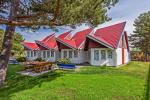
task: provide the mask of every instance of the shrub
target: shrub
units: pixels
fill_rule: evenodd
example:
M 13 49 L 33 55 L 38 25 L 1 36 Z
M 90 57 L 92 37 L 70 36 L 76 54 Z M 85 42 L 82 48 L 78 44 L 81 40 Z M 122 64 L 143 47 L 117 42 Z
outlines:
M 68 64 L 72 62 L 68 59 L 64 58 L 62 59 L 58 59 L 57 62 L 58 63 Z
M 19 62 L 25 62 L 26 61 L 26 57 L 18 57 L 16 60 Z
M 41 58 L 37 58 L 33 61 L 41 61 L 39 62 L 45 61 L 45 60 Z

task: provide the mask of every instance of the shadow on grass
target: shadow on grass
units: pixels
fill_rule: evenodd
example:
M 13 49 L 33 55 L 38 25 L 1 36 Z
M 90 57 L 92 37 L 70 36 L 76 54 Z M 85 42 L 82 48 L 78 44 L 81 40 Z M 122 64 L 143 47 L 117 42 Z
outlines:
M 145 100 L 150 100 L 150 65 L 149 63 L 149 68 L 147 76 L 147 83 L 146 81 L 147 85 L 146 83 L 145 96 Z
M 16 75 L 16 71 L 18 71 L 21 69 L 17 70 L 19 69 L 15 70 L 14 71 L 13 69 L 14 68 L 9 68 L 7 77 L 6 82 L 7 82 L 5 86 L 1 88 L 0 89 L 0 99 L 5 100 L 11 100 L 11 97 L 15 94 L 13 93 L 17 93 L 17 92 L 33 88 L 33 87 L 38 86 L 40 88 L 43 82 L 49 82 L 54 80 L 58 77 L 60 77 L 64 74 L 61 72 L 50 72 L 46 74 L 40 75 L 42 76 L 35 77 L 25 76 L 17 74 Z M 11 69 L 13 70 L 11 71 Z

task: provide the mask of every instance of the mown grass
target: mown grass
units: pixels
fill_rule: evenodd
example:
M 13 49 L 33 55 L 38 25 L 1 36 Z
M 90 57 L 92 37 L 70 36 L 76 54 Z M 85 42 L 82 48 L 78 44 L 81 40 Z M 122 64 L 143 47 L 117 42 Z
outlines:
M 6 85 L 2 88 L 0 90 L 0 99 L 3 100 L 138 100 L 145 99 L 145 92 L 147 81 L 146 83 L 148 67 L 148 63 L 138 62 L 132 62 L 127 65 L 123 66 L 119 68 L 99 67 L 89 66 L 91 67 L 85 67 L 81 68 L 78 72 L 63 71 L 59 70 L 37 77 L 21 76 L 23 75 L 16 74 L 16 72 L 23 69 L 23 66 L 19 65 L 13 65 L 8 67 L 7 81 Z

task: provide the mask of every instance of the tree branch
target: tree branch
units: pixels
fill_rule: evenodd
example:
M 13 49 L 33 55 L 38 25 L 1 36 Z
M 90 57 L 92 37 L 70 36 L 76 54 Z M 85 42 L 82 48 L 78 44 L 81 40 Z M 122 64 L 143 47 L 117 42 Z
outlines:
M 0 24 L 10 25 L 15 26 L 26 26 L 39 25 L 62 25 L 57 23 L 56 22 L 51 20 L 47 21 L 36 22 L 26 21 L 13 21 L 2 19 L 0 19 Z
M 25 19 L 32 18 L 44 15 L 47 15 L 44 13 L 36 13 L 38 14 L 25 15 L 18 15 L 14 18 L 19 19 Z

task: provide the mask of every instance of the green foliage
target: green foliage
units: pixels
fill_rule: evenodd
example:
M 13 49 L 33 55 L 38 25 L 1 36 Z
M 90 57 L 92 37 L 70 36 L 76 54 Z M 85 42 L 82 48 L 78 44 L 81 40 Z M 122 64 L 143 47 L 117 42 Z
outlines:
M 107 9 L 115 5 L 118 1 L 119 0 L 104 0 L 106 1 L 100 0 L 68 0 L 60 0 L 60 8 L 57 19 L 62 25 L 74 25 L 79 24 L 85 22 L 87 22 L 89 24 L 94 25 L 94 26 L 104 22 L 110 19 L 107 15 Z M 54 12 L 56 4 L 56 0 L 50 0 L 52 1 L 46 0 L 42 0 L 43 2 L 39 4 L 38 3 L 33 6 L 32 6 L 35 11 L 43 11 L 51 13 Z
M 90 25 L 95 26 L 104 22 L 110 20 L 110 19 L 107 14 L 108 9 L 109 9 L 115 5 L 119 0 L 26 0 L 21 0 L 20 7 L 21 7 L 17 14 L 24 15 L 28 14 L 28 12 L 33 13 L 47 13 L 45 14 L 44 14 L 32 17 L 33 18 L 28 18 L 27 20 L 34 23 L 42 23 L 39 25 L 33 25 L 32 28 L 36 28 L 35 29 L 41 26 L 44 21 L 45 24 L 43 25 L 49 25 L 50 27 L 54 27 L 53 22 L 51 24 L 51 21 L 55 16 L 56 22 L 59 25 L 80 25 L 80 24 L 85 22 Z M 4 2 L 5 0 L 3 2 L 8 5 L 8 3 L 12 3 L 14 1 L 8 0 L 6 1 L 8 2 Z M 5 11 L 3 6 L 0 7 L 3 11 Z M 2 13 L 4 12 L 0 11 L 0 15 L 4 15 Z M 59 6 L 57 6 L 57 1 L 59 1 Z M 24 21 L 27 19 L 20 19 Z
M 41 61 L 39 62 L 45 61 L 45 60 L 41 58 L 37 58 L 33 61 Z
M 59 59 L 58 58 L 57 63 L 70 64 L 72 62 L 70 60 L 66 58 L 61 58 L 63 59 Z
M 26 57 L 18 57 L 16 60 L 19 62 L 25 62 L 26 61 Z
M 30 100 L 31 98 L 34 100 L 84 100 L 97 100 L 145 100 L 144 98 L 146 86 L 146 80 L 145 80 L 147 76 L 146 72 L 148 71 L 148 63 L 138 62 L 131 62 L 130 64 L 123 66 L 119 68 L 111 68 L 109 69 L 109 73 L 104 74 L 102 73 L 104 69 L 105 68 L 91 66 L 87 67 L 83 67 L 79 72 L 67 73 L 63 73 L 62 71 L 58 70 L 54 72 L 50 72 L 41 76 L 36 77 L 32 77 L 21 75 L 15 73 L 17 72 L 24 69 L 24 66 L 20 65 L 12 65 L 8 67 L 7 82 L 7 83 L 4 87 L 0 89 L 0 100 Z M 136 77 L 140 75 L 144 76 L 142 77 Z M 135 75 L 134 74 L 137 74 L 137 76 Z M 116 73 L 114 71 L 115 69 Z
M 141 51 L 145 53 L 145 55 L 146 57 L 149 51 L 150 53 L 150 10 L 149 12 L 141 14 L 140 15 L 134 22 L 135 29 L 134 33 L 136 34 L 133 34 L 130 36 L 130 40 L 131 44 L 133 47 L 133 48 L 137 48 L 141 50 Z
M 20 44 L 23 40 L 24 42 L 24 39 L 22 35 L 18 33 L 15 33 L 13 42 L 13 46 L 11 52 L 16 56 L 23 56 L 24 54 L 24 49 L 22 45 Z M 2 43 L 3 45 L 2 41 L 3 43 L 4 30 L 0 29 L 0 53 L 2 49 Z

